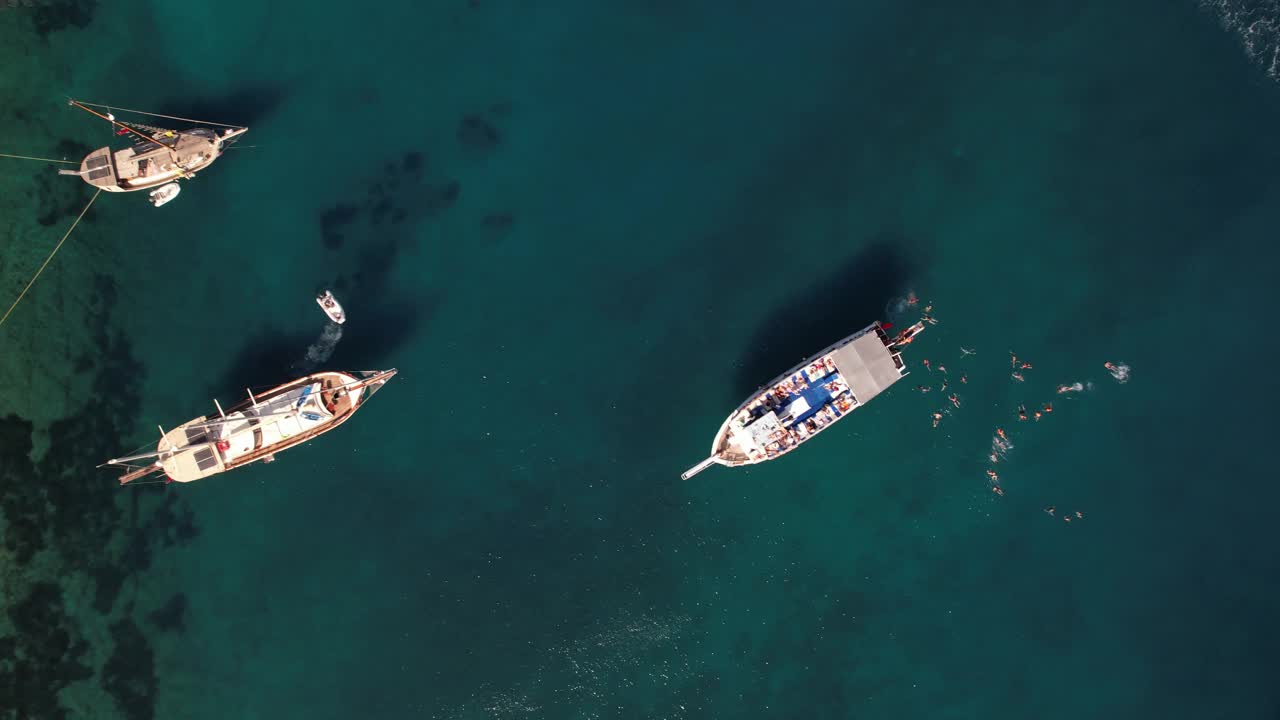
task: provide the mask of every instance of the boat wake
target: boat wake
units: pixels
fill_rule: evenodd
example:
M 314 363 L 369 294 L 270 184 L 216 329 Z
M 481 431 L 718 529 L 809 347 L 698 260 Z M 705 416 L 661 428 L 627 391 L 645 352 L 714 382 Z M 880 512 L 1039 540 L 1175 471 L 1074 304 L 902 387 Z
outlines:
M 991 451 L 992 457 L 1001 460 L 1005 459 L 1010 451 L 1014 449 L 1014 444 L 1010 441 L 1003 439 L 996 434 L 992 439 Z
M 623 613 L 586 636 L 546 652 L 527 681 L 502 690 L 482 692 L 463 705 L 446 710 L 441 717 L 457 720 L 476 718 L 555 717 L 611 718 L 616 701 L 612 696 L 617 687 L 629 687 L 657 699 L 690 678 L 694 672 L 683 644 L 691 618 L 683 615 L 659 617 Z M 682 706 L 667 708 L 662 716 L 670 718 L 687 717 Z M 663 658 L 656 676 L 653 662 L 655 657 Z
M 884 310 L 884 315 L 887 320 L 896 324 L 904 314 L 918 304 L 919 300 L 913 291 L 908 291 L 907 296 L 891 298 L 886 304 Z
M 1201 0 L 1201 6 L 1216 15 L 1223 28 L 1239 37 L 1244 50 L 1249 59 L 1261 67 L 1271 79 L 1280 79 L 1280 0 Z
M 337 323 L 329 322 L 317 340 L 307 347 L 305 357 L 294 366 L 304 372 L 308 372 L 323 363 L 327 362 L 332 355 L 343 334 L 343 326 Z
M 1108 369 L 1115 380 L 1120 383 L 1126 383 L 1130 379 L 1131 367 L 1121 361 L 1120 363 L 1109 363 Z
M 1094 387 L 1093 382 L 1074 382 L 1076 383 L 1060 385 L 1057 390 L 1057 394 L 1065 394 L 1092 391 Z

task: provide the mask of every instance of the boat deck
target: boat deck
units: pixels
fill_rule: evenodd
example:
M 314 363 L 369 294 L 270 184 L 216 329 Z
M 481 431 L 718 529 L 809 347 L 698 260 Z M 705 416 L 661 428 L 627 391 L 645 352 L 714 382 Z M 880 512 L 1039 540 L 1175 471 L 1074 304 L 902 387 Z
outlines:
M 722 429 L 713 452 L 726 464 L 734 465 L 760 462 L 785 454 L 879 394 L 906 374 L 905 366 L 880 325 L 873 325 L 837 343 L 783 375 L 734 412 Z
M 250 403 L 236 406 L 225 417 L 218 415 L 197 418 L 168 433 L 162 443 L 178 450 L 163 461 L 165 471 L 176 481 L 188 482 L 252 462 L 323 432 L 329 426 L 338 424 L 358 406 L 363 389 L 348 390 L 345 386 L 355 382 L 355 378 L 341 373 L 326 373 L 281 388 Z
M 196 128 L 166 136 L 156 135 L 160 142 L 140 142 L 130 147 L 115 151 L 108 147 L 100 148 L 86 156 L 78 173 L 87 183 L 111 192 L 123 192 L 153 188 L 176 179 L 188 177 L 212 164 L 220 155 L 223 144 L 234 141 L 245 129 L 226 130 L 221 133 L 205 128 Z

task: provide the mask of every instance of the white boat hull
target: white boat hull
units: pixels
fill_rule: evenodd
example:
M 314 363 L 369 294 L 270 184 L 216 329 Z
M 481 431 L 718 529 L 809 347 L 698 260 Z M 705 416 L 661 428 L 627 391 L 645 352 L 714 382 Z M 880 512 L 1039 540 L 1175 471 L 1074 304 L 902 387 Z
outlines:
M 150 192 L 149 196 L 154 207 L 158 207 L 163 206 L 177 197 L 181 190 L 181 188 L 177 182 L 172 182 Z
M 318 304 L 333 323 L 341 324 L 345 323 L 345 313 L 342 307 L 333 295 L 331 291 L 326 291 L 317 296 L 316 300 Z

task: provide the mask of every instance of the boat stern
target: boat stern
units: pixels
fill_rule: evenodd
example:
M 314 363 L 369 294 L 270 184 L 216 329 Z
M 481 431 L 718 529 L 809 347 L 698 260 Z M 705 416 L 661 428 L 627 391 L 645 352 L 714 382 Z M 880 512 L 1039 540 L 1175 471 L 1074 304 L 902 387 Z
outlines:
M 59 170 L 59 175 L 71 175 L 78 176 L 91 186 L 110 192 L 119 192 L 124 190 L 119 186 L 119 179 L 116 173 L 110 147 L 103 147 L 91 153 L 84 158 L 78 171 L 66 170 Z

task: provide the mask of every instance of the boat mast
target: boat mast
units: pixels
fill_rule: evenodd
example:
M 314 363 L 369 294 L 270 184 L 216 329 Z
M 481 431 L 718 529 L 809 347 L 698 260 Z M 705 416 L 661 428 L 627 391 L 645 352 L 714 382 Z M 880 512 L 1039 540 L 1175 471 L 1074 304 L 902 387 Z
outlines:
M 167 148 L 176 162 L 178 158 L 173 148 L 159 141 L 155 138 L 148 136 L 126 125 L 115 120 L 113 116 L 104 115 L 88 107 L 73 99 L 69 99 L 69 104 L 79 108 L 109 122 L 114 126 L 124 129 L 149 143 L 155 143 Z M 176 136 L 178 131 L 174 131 Z

